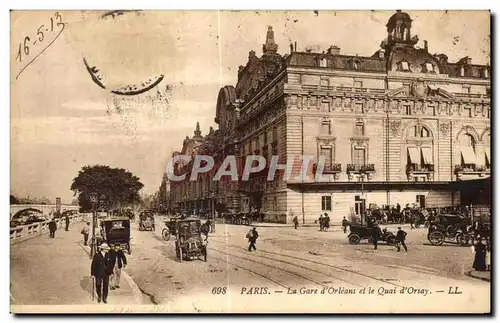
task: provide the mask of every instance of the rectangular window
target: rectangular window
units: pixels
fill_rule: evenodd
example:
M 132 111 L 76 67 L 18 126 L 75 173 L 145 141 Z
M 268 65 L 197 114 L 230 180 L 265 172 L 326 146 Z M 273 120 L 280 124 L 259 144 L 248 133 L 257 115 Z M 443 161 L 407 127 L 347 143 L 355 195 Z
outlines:
M 355 129 L 355 136 L 364 136 L 364 124 L 362 123 L 357 123 Z
M 366 152 L 365 148 L 357 147 L 354 149 L 353 162 L 354 165 L 363 166 L 365 165 L 366 156 Z
M 401 61 L 401 66 L 402 70 L 406 70 L 405 71 L 409 70 L 409 67 L 408 62 L 404 61 L 402 63 Z
M 321 111 L 324 112 L 330 112 L 330 103 L 328 102 L 322 102 L 321 107 Z
M 321 147 L 320 152 L 320 156 L 324 156 L 325 158 L 325 167 L 327 167 L 331 166 L 332 162 L 332 147 Z
M 355 105 L 355 109 L 356 113 L 361 113 L 365 112 L 363 110 L 363 103 L 356 103 Z
M 320 61 L 320 67 L 327 67 L 327 60 L 326 58 L 322 58 Z
M 405 110 L 405 114 L 407 115 L 411 115 L 412 114 L 411 107 L 412 106 L 406 105 L 404 106 Z
M 425 208 L 425 195 L 417 195 L 416 197 L 416 201 L 420 207 Z
M 329 85 L 329 79 L 321 79 L 320 82 L 320 86 L 324 87 L 328 87 Z
M 362 81 L 354 81 L 354 87 L 357 88 L 362 88 Z
M 403 84 L 404 90 L 405 95 L 409 95 L 410 93 L 410 84 Z
M 330 135 L 331 133 L 330 125 L 330 121 L 322 121 L 321 128 L 321 134 L 324 135 Z
M 330 196 L 322 196 L 322 211 L 331 211 L 332 209 L 332 197 Z
M 470 86 L 465 86 L 464 84 L 463 89 L 463 93 L 468 94 L 470 94 Z

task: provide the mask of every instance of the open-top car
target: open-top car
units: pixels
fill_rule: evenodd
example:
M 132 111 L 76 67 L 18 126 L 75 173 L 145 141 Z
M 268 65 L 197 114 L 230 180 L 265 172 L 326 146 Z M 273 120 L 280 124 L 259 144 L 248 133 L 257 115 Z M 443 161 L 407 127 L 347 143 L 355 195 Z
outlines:
M 430 223 L 428 234 L 428 240 L 433 245 L 441 245 L 445 242 L 458 243 L 464 246 L 468 245 L 470 239 L 467 228 L 470 223 L 470 219 L 464 217 L 459 215 L 451 214 L 439 214 L 434 221 Z
M 204 261 L 207 261 L 207 245 L 206 240 L 202 238 L 202 225 L 200 219 L 184 219 L 175 221 L 176 237 L 175 248 L 177 257 L 179 261 L 197 259 L 203 258 Z
M 126 217 L 114 217 L 110 218 L 107 218 L 100 221 L 101 230 L 101 234 L 103 241 L 107 243 L 111 247 L 122 250 L 126 251 L 130 256 L 132 249 L 131 251 L 130 236 L 130 220 Z
M 361 242 L 361 240 L 367 239 L 370 244 L 372 241 L 374 226 L 366 226 L 359 224 L 354 223 L 350 223 L 350 233 L 348 236 L 348 240 L 350 244 L 357 244 Z M 379 227 L 378 230 L 380 230 L 379 240 L 385 242 L 389 245 L 395 245 L 395 237 L 393 233 L 385 229 L 381 231 Z
M 146 211 L 141 212 L 139 216 L 139 231 L 154 231 L 155 225 L 154 217 L 154 213 L 151 211 L 146 210 Z

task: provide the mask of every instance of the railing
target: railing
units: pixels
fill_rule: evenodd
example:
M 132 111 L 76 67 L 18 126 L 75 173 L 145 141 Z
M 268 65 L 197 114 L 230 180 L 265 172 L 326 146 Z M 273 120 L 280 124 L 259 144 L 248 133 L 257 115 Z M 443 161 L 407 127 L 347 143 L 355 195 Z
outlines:
M 351 173 L 356 173 L 354 172 L 362 173 L 371 172 L 375 172 L 375 165 L 373 164 L 358 165 L 356 164 L 347 164 L 346 172 Z
M 11 244 L 23 241 L 34 237 L 42 234 L 48 231 L 48 225 L 50 221 L 44 221 L 16 227 L 10 227 L 10 238 Z M 76 215 L 69 216 L 70 224 L 79 223 L 84 222 L 87 218 L 88 214 L 78 214 Z M 60 218 L 55 220 L 58 228 L 63 228 L 65 225 L 65 218 Z
M 434 169 L 434 164 L 426 164 L 422 165 L 416 164 L 408 164 L 406 168 L 407 173 L 418 172 L 434 172 L 435 168 Z
M 487 173 L 485 172 L 490 172 L 490 168 L 483 165 L 469 164 L 463 164 L 461 165 L 455 165 L 455 173 L 465 173 L 482 172 Z
M 324 165 L 323 170 L 323 174 L 333 174 L 342 172 L 341 164 L 339 163 L 334 163 L 330 165 Z M 313 167 L 313 172 L 316 173 L 318 164 L 314 164 Z

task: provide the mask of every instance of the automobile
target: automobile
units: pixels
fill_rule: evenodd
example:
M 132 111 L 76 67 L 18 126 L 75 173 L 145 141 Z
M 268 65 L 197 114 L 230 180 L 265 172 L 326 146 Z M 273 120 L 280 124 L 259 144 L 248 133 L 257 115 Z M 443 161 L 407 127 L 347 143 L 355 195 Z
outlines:
M 130 240 L 131 240 L 130 233 L 130 219 L 127 217 L 113 217 L 100 220 L 101 233 L 102 241 L 107 243 L 109 247 L 125 251 L 130 255 L 132 252 Z
M 427 238 L 432 245 L 441 245 L 445 242 L 450 243 L 458 243 L 463 246 L 467 246 L 471 238 L 467 229 L 467 227 L 470 223 L 470 219 L 464 217 L 459 215 L 451 214 L 438 214 L 435 221 L 431 222 L 429 226 Z
M 350 244 L 359 244 L 362 240 L 367 239 L 370 244 L 372 241 L 372 233 L 373 227 L 354 223 L 350 223 L 350 233 L 348 236 L 348 240 Z M 385 229 L 381 231 L 379 242 L 380 241 L 386 242 L 389 245 L 395 245 L 395 235 L 391 232 Z
M 139 231 L 154 231 L 155 226 L 154 219 L 154 213 L 150 211 L 142 211 L 139 217 Z
M 175 248 L 177 259 L 181 262 L 184 260 L 203 259 L 206 263 L 207 259 L 207 244 L 206 240 L 202 238 L 202 225 L 200 219 L 182 219 L 175 222 L 176 239 L 175 244 Z

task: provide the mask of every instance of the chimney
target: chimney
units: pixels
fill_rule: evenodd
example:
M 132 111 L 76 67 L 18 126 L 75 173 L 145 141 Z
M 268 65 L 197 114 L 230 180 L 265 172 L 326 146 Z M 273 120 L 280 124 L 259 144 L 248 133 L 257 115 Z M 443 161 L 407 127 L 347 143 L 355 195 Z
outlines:
M 427 40 L 424 40 L 424 48 L 427 52 L 428 50 L 428 44 Z
M 294 50 L 296 53 L 297 49 L 297 43 L 295 40 L 294 45 Z
M 293 53 L 294 51 L 294 47 L 293 43 L 290 43 L 290 53 Z
M 340 55 L 340 48 L 334 45 L 333 45 L 328 48 L 327 53 L 331 55 Z

